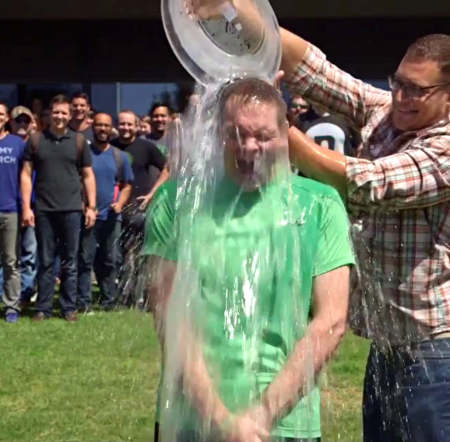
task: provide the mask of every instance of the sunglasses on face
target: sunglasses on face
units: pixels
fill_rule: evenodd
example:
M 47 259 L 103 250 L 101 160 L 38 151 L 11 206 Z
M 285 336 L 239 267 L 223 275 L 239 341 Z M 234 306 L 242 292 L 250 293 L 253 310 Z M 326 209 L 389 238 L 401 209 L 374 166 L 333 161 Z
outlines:
M 291 108 L 296 109 L 308 109 L 309 107 L 309 105 L 305 104 L 307 105 L 299 104 L 291 104 Z
M 412 98 L 421 98 L 427 96 L 435 88 L 441 87 L 445 86 L 450 85 L 450 83 L 444 83 L 427 86 L 420 86 L 410 82 L 400 79 L 394 75 L 388 77 L 389 86 L 391 91 L 395 93 L 401 89 L 405 96 Z

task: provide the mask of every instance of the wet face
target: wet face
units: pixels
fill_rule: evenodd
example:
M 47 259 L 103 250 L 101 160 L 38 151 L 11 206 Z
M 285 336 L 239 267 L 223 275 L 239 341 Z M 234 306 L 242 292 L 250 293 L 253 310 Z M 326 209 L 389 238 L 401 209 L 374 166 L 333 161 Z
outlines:
M 97 114 L 94 118 L 93 123 L 93 127 L 94 137 L 97 144 L 103 144 L 108 143 L 111 135 L 112 129 L 112 118 L 107 114 L 100 113 L 102 114 Z
M 396 72 L 392 78 L 391 85 L 393 101 L 393 123 L 396 128 L 403 131 L 408 131 L 419 130 L 431 126 L 448 115 L 450 99 L 450 85 L 444 86 L 440 86 L 450 82 L 450 79 L 445 77 L 441 72 L 438 63 L 430 60 L 417 62 L 404 60 L 400 64 Z
M 76 120 L 83 120 L 87 118 L 89 113 L 90 107 L 86 99 L 81 97 L 76 97 L 78 98 L 73 98 L 72 103 L 72 107 L 73 119 Z
M 227 176 L 242 187 L 243 191 L 254 191 L 269 182 L 273 176 L 276 163 L 285 155 L 287 156 L 287 123 L 280 128 L 278 120 L 277 108 L 274 104 L 258 102 L 251 103 L 243 105 L 238 103 L 234 97 L 226 102 L 223 129 L 223 136 L 225 168 Z
M 169 109 L 165 106 L 159 106 L 154 109 L 151 115 L 151 122 L 152 130 L 160 133 L 164 133 L 170 120 Z
M 7 123 L 8 119 L 8 115 L 7 108 L 2 104 L 0 104 L 0 132 L 4 130 L 5 124 Z
M 118 117 L 118 127 L 119 137 L 121 141 L 127 144 L 133 142 L 136 136 L 138 129 L 138 127 L 135 115 L 127 112 L 121 112 Z
M 32 129 L 32 120 L 29 115 L 25 114 L 21 114 L 14 119 L 10 121 L 10 124 L 12 133 L 25 139 L 31 133 Z
M 65 130 L 71 118 L 71 108 L 69 103 L 54 103 L 51 109 L 50 122 L 50 128 L 55 132 L 60 132 Z

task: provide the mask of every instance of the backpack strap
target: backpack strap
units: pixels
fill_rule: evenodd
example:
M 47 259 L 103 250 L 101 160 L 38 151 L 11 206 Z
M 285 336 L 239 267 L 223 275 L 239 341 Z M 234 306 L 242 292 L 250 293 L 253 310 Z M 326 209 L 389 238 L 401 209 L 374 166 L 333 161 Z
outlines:
M 76 148 L 77 152 L 76 161 L 79 171 L 81 171 L 82 167 L 82 162 L 83 152 L 86 142 L 85 144 L 85 139 L 84 135 L 80 133 L 76 133 Z
M 110 146 L 113 148 L 113 153 L 117 168 L 117 182 L 122 184 L 123 180 L 123 164 L 122 151 L 118 148 L 114 146 Z
M 33 133 L 30 137 L 31 147 L 32 154 L 34 157 L 37 153 L 40 139 L 41 133 L 39 132 L 35 132 L 37 133 Z

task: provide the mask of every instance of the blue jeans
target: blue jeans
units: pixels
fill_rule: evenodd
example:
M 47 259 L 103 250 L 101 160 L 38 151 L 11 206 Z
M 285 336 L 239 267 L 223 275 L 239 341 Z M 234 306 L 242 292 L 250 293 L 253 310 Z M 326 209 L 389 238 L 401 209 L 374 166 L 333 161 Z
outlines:
M 414 344 L 408 349 L 401 347 L 383 352 L 373 343 L 369 355 L 364 384 L 363 410 L 364 442 L 450 442 L 450 339 L 435 339 Z
M 60 302 L 63 316 L 76 310 L 77 270 L 77 260 L 81 222 L 81 211 L 54 212 L 44 211 L 36 211 L 35 215 L 36 221 L 36 234 L 38 245 L 38 296 L 35 308 L 39 312 L 43 312 L 46 316 L 51 316 L 55 285 L 54 272 L 54 263 L 57 253 L 59 242 L 61 255 L 61 279 Z
M 26 227 L 22 229 L 21 236 L 21 254 L 20 263 L 21 285 L 21 298 L 24 300 L 29 301 L 33 295 L 35 290 L 36 277 L 37 273 L 37 244 L 35 232 L 35 227 Z
M 78 283 L 78 296 L 77 305 L 78 309 L 83 310 L 89 309 L 92 303 L 91 274 L 95 262 L 95 268 L 97 280 L 99 284 L 101 296 L 101 304 L 103 308 L 108 309 L 114 307 L 116 302 L 117 290 L 116 284 L 117 268 L 117 255 L 121 224 L 116 217 L 112 217 L 106 220 L 97 220 L 95 226 L 90 229 L 82 229 L 80 245 Z

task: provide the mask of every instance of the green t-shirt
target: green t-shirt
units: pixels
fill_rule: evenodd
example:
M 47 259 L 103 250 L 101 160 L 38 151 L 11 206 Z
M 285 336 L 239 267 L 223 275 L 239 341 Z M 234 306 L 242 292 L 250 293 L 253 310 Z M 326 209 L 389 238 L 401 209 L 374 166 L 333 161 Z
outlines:
M 289 183 L 272 183 L 259 192 L 245 193 L 229 180 L 223 180 L 211 194 L 212 203 L 191 218 L 177 206 L 177 184 L 172 181 L 167 182 L 156 195 L 147 219 L 144 253 L 175 261 L 179 270 L 183 272 L 185 256 L 190 258 L 189 268 L 197 270 L 198 290 L 195 294 L 182 294 L 191 313 L 192 321 L 201 336 L 205 361 L 211 378 L 225 405 L 233 412 L 243 411 L 251 405 L 282 369 L 298 340 L 303 336 L 311 314 L 312 289 L 314 277 L 342 266 L 355 263 L 349 237 L 347 216 L 341 200 L 336 191 L 330 187 L 302 177 L 293 176 Z M 314 387 L 307 396 L 303 397 L 289 414 L 279 421 L 271 434 L 280 437 L 307 438 L 320 437 L 320 400 L 318 388 Z

